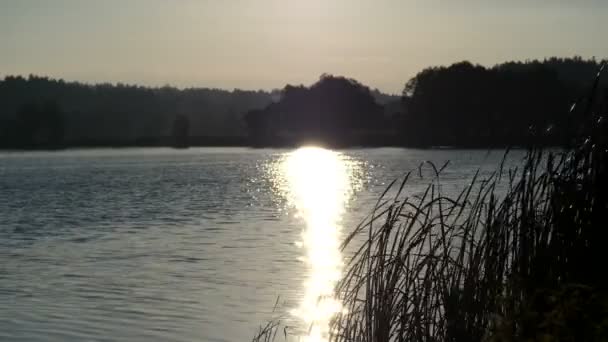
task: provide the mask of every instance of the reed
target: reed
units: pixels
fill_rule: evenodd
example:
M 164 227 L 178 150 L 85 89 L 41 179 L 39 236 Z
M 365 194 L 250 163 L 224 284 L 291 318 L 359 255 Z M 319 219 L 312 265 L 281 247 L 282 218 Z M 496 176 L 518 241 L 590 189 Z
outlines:
M 393 183 L 381 197 L 372 214 L 345 239 L 342 249 L 352 252 L 342 279 L 336 287 L 336 295 L 346 310 L 332 321 L 332 341 L 547 341 L 591 341 L 608 340 L 608 280 L 603 274 L 608 238 L 608 125 L 600 113 L 606 113 L 606 108 L 597 105 L 596 92 L 601 70 L 589 95 L 572 107 L 571 114 L 585 116 L 585 125 L 570 148 L 559 152 L 546 151 L 531 146 L 522 164 L 516 169 L 505 169 L 503 163 L 491 176 L 483 178 L 477 173 L 458 196 L 445 196 L 442 192 L 441 181 L 443 168 L 430 164 L 434 176 L 423 195 L 409 196 L 403 191 L 414 172 Z M 275 330 L 274 337 L 279 326 L 269 326 L 269 331 Z

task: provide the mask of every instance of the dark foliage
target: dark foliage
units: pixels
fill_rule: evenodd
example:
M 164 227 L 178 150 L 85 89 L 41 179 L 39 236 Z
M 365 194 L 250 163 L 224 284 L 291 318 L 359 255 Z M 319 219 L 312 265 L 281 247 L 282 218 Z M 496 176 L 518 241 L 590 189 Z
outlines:
M 352 251 L 343 276 L 334 293 L 346 308 L 333 320 L 331 341 L 387 342 L 394 341 L 512 342 L 517 341 L 608 341 L 608 280 L 602 272 L 608 223 L 608 123 L 605 119 L 608 109 L 608 92 L 600 89 L 599 74 L 585 96 L 578 100 L 569 112 L 580 123 L 576 138 L 567 150 L 547 152 L 534 142 L 520 166 L 507 170 L 500 165 L 495 173 L 483 178 L 477 173 L 458 196 L 446 196 L 442 191 L 441 181 L 446 164 L 440 168 L 430 165 L 434 177 L 423 194 L 408 196 L 404 193 L 408 179 L 422 172 L 411 172 L 389 186 L 368 218 L 344 240 L 344 251 Z M 275 337 L 279 325 L 270 325 L 265 335 Z
M 586 98 L 572 107 L 570 113 L 580 119 L 581 128 L 572 148 L 560 153 L 546 152 L 534 144 L 519 169 L 499 170 L 488 178 L 481 180 L 477 174 L 459 196 L 448 198 L 441 193 L 441 169 L 433 168 L 436 176 L 422 196 L 412 198 L 400 194 L 409 176 L 405 177 L 394 198 L 383 198 L 368 222 L 358 227 L 346 241 L 349 245 L 359 233 L 368 237 L 363 246 L 358 247 L 336 292 L 347 306 L 347 312 L 335 320 L 335 341 L 608 341 L 608 281 L 599 268 L 604 256 L 608 222 L 608 127 L 604 118 L 608 97 L 603 99 L 603 105 L 593 106 L 601 95 L 596 80 Z M 508 182 L 506 192 L 497 190 L 501 182 Z
M 569 128 L 579 126 L 580 122 L 572 122 L 574 118 L 569 115 L 568 104 L 573 102 L 590 86 L 589 81 L 600 64 L 594 60 L 586 60 L 577 57 L 570 59 L 560 59 L 554 58 L 542 61 L 510 62 L 487 68 L 467 62 L 456 63 L 448 67 L 426 68 L 407 83 L 403 92 L 404 115 L 402 119 L 403 143 L 407 145 L 424 146 L 452 146 L 475 147 L 520 146 L 531 144 L 560 145 L 569 142 L 575 134 Z M 605 88 L 606 81 L 601 86 Z
M 246 131 L 242 116 L 246 112 L 254 108 L 262 108 L 271 102 L 271 93 L 259 91 L 204 89 L 149 88 L 119 84 L 115 85 L 107 84 L 91 85 L 33 76 L 27 78 L 8 76 L 0 82 L 0 148 L 16 147 L 26 143 L 29 138 L 16 133 L 30 134 L 21 127 L 14 127 L 20 122 L 33 120 L 28 106 L 38 105 L 48 100 L 53 103 L 62 114 L 63 144 L 67 146 L 108 144 L 113 145 L 162 144 L 173 145 L 174 128 L 173 124 L 179 118 L 185 119 L 189 122 L 187 133 L 194 138 L 194 142 L 230 141 L 232 137 L 246 137 Z M 41 120 L 36 125 L 56 124 L 54 122 Z M 37 143 L 32 145 L 28 143 L 31 147 L 46 147 Z M 58 129 L 48 125 L 47 130 Z
M 60 148 L 64 146 L 65 124 L 65 115 L 55 101 L 43 101 L 41 102 L 31 102 L 21 105 L 17 111 L 17 115 L 13 118 L 5 120 L 2 125 L 3 131 L 0 131 L 0 146 L 4 146 L 12 148 Z
M 370 89 L 351 79 L 323 74 L 318 82 L 309 87 L 288 85 L 283 89 L 280 101 L 270 105 L 263 110 L 255 110 L 248 113 L 246 118 L 254 143 L 261 144 L 285 143 L 296 144 L 312 142 L 336 145 L 347 145 L 357 141 L 358 136 L 385 130 L 383 107 L 377 103 L 375 98 Z
M 520 146 L 532 144 L 553 145 L 571 144 L 580 123 L 579 119 L 569 114 L 567 104 L 573 101 L 590 86 L 588 80 L 600 62 L 575 57 L 568 59 L 554 58 L 542 61 L 510 62 L 488 68 L 463 62 L 447 67 L 426 68 L 407 83 L 401 99 L 370 89 L 351 79 L 326 75 L 310 87 L 286 86 L 283 90 L 275 92 L 207 89 L 149 88 L 119 84 L 88 85 L 34 76 L 28 78 L 9 76 L 0 81 L 0 148 L 53 148 L 58 146 L 141 145 L 245 145 L 289 145 L 313 142 L 337 146 L 367 145 L 483 147 Z M 43 102 L 53 103 L 62 118 L 33 121 L 30 106 L 43 106 Z M 187 122 L 187 129 L 182 129 L 180 143 L 176 142 L 176 123 Z M 56 138 L 31 137 L 32 134 L 44 135 L 43 131 L 55 132 Z M 606 92 L 607 81 L 598 86 Z M 27 131 L 35 126 L 39 133 Z
M 189 142 L 188 138 L 189 134 L 189 121 L 187 117 L 183 115 L 177 115 L 174 121 L 173 126 L 173 147 L 183 148 L 189 146 Z

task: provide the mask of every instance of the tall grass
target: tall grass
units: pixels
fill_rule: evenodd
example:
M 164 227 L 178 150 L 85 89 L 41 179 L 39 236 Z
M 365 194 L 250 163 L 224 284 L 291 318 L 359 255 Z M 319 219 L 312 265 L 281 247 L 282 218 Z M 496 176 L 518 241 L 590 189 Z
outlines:
M 421 196 L 409 197 L 403 192 L 412 173 L 392 185 L 382 196 L 373 213 L 346 238 L 343 249 L 355 249 L 335 293 L 347 309 L 332 322 L 332 341 L 581 341 L 608 340 L 608 278 L 604 274 L 604 265 L 608 260 L 608 126 L 601 114 L 607 110 L 596 105 L 597 80 L 589 95 L 572 108 L 571 115 L 584 115 L 586 124 L 570 149 L 559 152 L 546 152 L 532 146 L 519 169 L 505 169 L 502 164 L 496 172 L 482 180 L 478 173 L 457 197 L 444 196 L 441 186 L 442 168 L 433 167 L 435 177 Z

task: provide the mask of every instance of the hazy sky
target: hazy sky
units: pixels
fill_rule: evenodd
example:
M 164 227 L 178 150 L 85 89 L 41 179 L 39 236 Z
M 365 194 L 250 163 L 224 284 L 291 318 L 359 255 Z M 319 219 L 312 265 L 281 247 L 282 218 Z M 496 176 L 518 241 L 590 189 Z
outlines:
M 608 0 L 426 0 L 422 1 L 408 0 L 0 0 L 0 75 L 32 73 L 90 82 L 105 81 L 143 84 L 255 89 L 279 88 L 288 83 L 312 83 L 324 72 L 353 77 L 368 85 L 385 91 L 398 93 L 409 78 L 426 66 L 451 63 L 465 59 L 487 65 L 513 59 L 541 58 L 556 55 L 561 56 L 608 57 Z

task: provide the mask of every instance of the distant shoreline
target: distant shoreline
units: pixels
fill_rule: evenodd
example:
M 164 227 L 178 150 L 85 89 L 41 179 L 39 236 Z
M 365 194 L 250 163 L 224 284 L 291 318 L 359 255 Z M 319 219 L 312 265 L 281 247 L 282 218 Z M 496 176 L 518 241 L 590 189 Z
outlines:
M 134 148 L 172 148 L 178 150 L 182 150 L 190 148 L 211 147 L 237 147 L 258 149 L 271 148 L 295 148 L 308 145 L 316 145 L 329 148 L 342 149 L 373 148 L 400 148 L 434 150 L 461 150 L 496 149 L 525 149 L 526 144 L 516 145 L 455 145 L 445 146 L 431 145 L 425 146 L 408 144 L 395 141 L 382 142 L 378 141 L 369 141 L 342 143 L 331 143 L 312 141 L 282 141 L 271 143 L 253 143 L 249 137 L 194 137 L 189 139 L 188 144 L 179 146 L 173 143 L 170 138 L 147 138 L 130 141 L 95 140 L 78 140 L 57 146 L 44 145 L 34 146 L 0 146 L 0 151 L 4 152 L 11 151 L 57 151 L 73 149 Z M 548 143 L 545 147 L 560 147 Z

